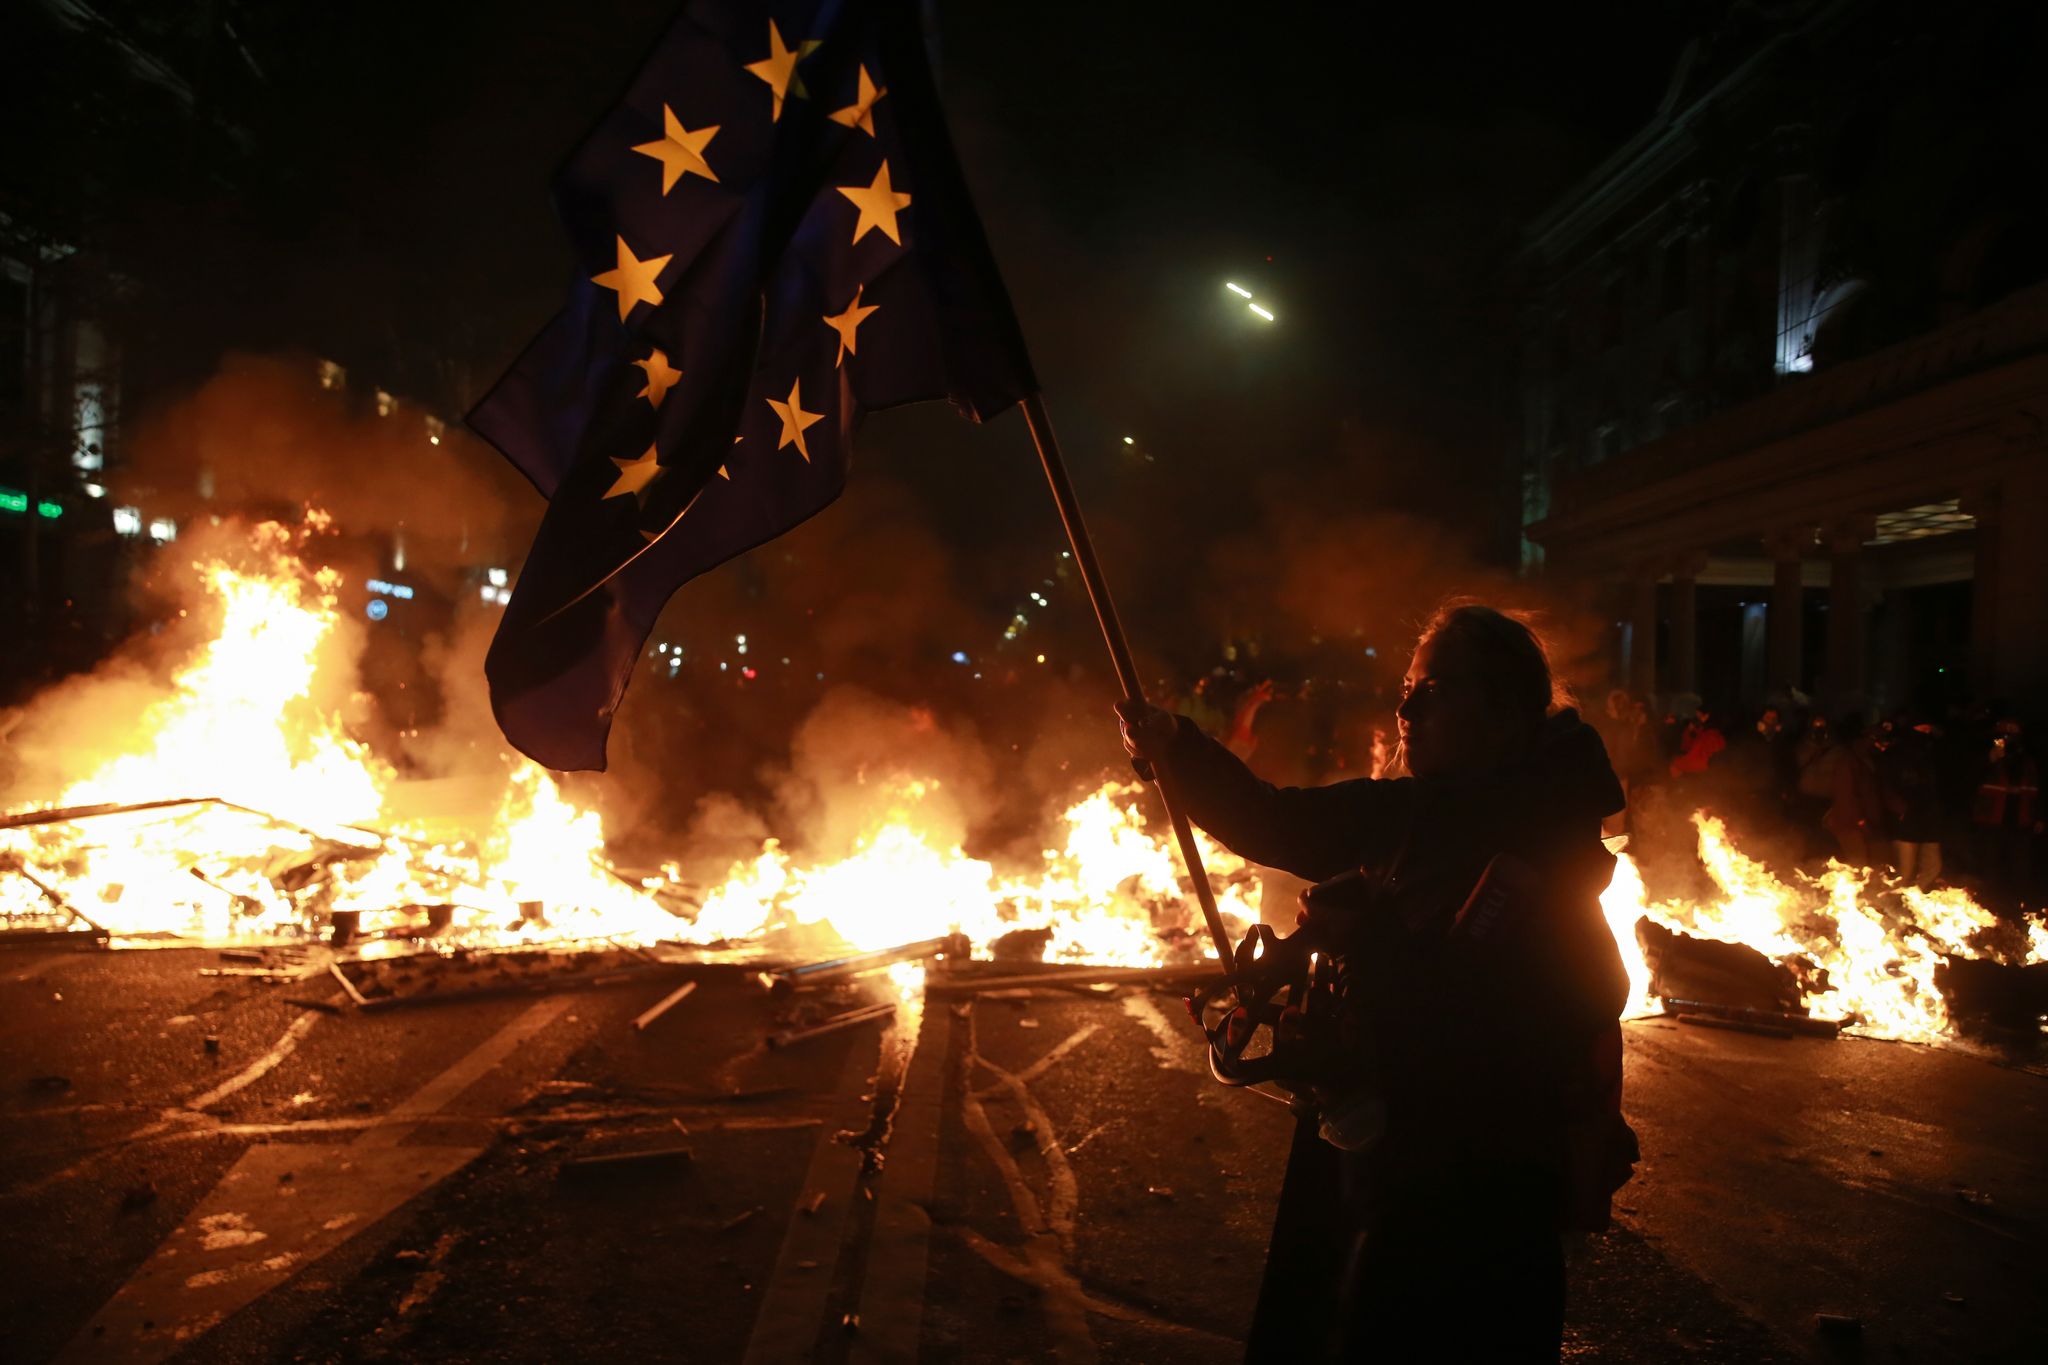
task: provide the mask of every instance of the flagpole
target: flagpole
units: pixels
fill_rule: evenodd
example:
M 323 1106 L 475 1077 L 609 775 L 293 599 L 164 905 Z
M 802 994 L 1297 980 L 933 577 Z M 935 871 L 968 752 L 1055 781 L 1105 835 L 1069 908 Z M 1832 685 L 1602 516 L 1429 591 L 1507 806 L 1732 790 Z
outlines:
M 1085 524 L 1059 446 L 1040 394 L 1032 394 L 1022 401 L 1024 417 L 1041 462 L 1125 698 L 1142 704 L 1148 700 Z M 1189 820 L 1172 799 L 1167 784 L 1151 764 L 1138 760 L 1139 775 L 1156 784 L 1225 974 L 1235 975 L 1234 951 L 1219 912 Z

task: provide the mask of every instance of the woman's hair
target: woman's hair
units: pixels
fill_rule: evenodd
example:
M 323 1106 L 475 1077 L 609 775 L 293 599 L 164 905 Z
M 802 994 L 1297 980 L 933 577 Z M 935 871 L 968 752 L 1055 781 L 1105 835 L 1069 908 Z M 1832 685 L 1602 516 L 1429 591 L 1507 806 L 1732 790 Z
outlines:
M 1442 602 L 1423 627 L 1419 641 L 1435 640 L 1458 651 L 1468 659 L 1489 702 L 1503 714 L 1534 728 L 1555 710 L 1573 704 L 1569 687 L 1553 673 L 1547 646 L 1529 613 L 1501 611 L 1470 598 L 1451 598 Z

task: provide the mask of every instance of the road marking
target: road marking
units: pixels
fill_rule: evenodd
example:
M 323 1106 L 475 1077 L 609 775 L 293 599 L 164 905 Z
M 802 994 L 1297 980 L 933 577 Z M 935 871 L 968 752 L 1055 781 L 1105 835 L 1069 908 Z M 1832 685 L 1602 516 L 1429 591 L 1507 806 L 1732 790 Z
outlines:
M 1024 1112 L 1036 1137 L 1038 1149 L 1047 1166 L 1049 1182 L 1049 1196 L 1044 1225 L 1056 1234 L 1065 1253 L 1072 1254 L 1075 1216 L 1078 1209 L 1078 1188 L 1072 1169 L 1049 1116 L 1020 1078 L 989 1062 L 976 1052 L 973 1061 L 996 1076 Z
M 835 1083 L 837 1121 L 826 1125 L 817 1142 L 798 1199 L 761 1302 L 743 1360 L 748 1365 L 808 1365 L 817 1350 L 829 1295 L 857 1192 L 862 1161 L 861 1152 L 839 1138 L 840 1131 L 864 1129 L 871 1102 L 863 1098 L 864 1084 L 874 1064 L 865 1038 L 855 1038 Z M 816 1213 L 807 1212 L 811 1201 L 822 1194 Z
M 426 1116 L 442 1109 L 489 1071 L 493 1070 L 529 1038 L 550 1024 L 575 1004 L 574 996 L 556 995 L 539 1000 L 388 1113 L 388 1120 L 402 1120 Z M 401 1124 L 373 1129 L 357 1140 L 355 1146 L 398 1145 L 412 1131 Z
M 1125 1014 L 1150 1031 L 1158 1041 L 1149 1049 L 1158 1065 L 1163 1068 L 1186 1070 L 1196 1074 L 1206 1074 L 1206 1069 L 1201 1059 L 1192 1053 L 1188 1045 L 1192 1040 L 1185 1028 L 1176 1028 L 1150 994 L 1134 993 L 1122 997 L 1121 1004 Z
M 184 1103 L 182 1107 L 190 1111 L 202 1111 L 259 1079 L 277 1066 L 294 1051 L 299 1042 L 322 1016 L 317 1012 L 307 1011 L 289 1025 L 276 1044 L 242 1071 L 208 1091 Z
M 1026 1083 L 1039 1077 L 1064 1058 L 1067 1053 L 1084 1042 L 1100 1029 L 1100 1024 L 1089 1024 L 1073 1033 L 1036 1061 L 1017 1074 L 1016 1080 Z M 977 1095 L 985 1099 L 999 1087 L 989 1086 L 978 1089 Z
M 74 1338 L 57 1362 L 107 1362 L 111 1365 L 156 1365 L 260 1297 L 469 1163 L 485 1149 L 478 1145 L 399 1145 L 573 1003 L 561 996 L 540 999 L 389 1112 L 381 1126 L 369 1128 L 347 1144 L 265 1144 L 249 1147 L 181 1223 Z M 281 1042 L 266 1071 L 291 1050 Z M 263 1073 L 242 1074 L 235 1089 Z
M 1098 1359 L 1098 1350 L 1088 1327 L 1083 1292 L 1064 1261 L 1071 1238 L 1074 1194 L 1071 1172 L 1049 1120 L 1017 1079 L 981 1058 L 974 1041 L 970 1014 L 969 1057 L 1013 1086 L 1036 1128 L 1040 1149 L 1053 1176 L 1052 1203 L 1064 1222 L 1064 1235 L 1042 1208 L 1007 1147 L 998 1139 L 979 1099 L 971 1089 L 962 1096 L 962 1119 L 996 1166 L 1003 1179 L 1019 1221 L 1026 1234 L 1025 1257 L 1035 1272 L 1031 1282 L 1037 1284 L 1058 1360 L 1086 1365 Z M 1058 1174 L 1065 1171 L 1064 1191 Z
M 1073 1293 L 1086 1310 L 1122 1322 L 1144 1326 L 1164 1332 L 1194 1336 L 1241 1347 L 1241 1342 L 1214 1332 L 1161 1318 L 1131 1306 L 1104 1299 L 1083 1290 L 1071 1274 L 1064 1273 L 1049 1280 L 1036 1262 L 1021 1259 L 969 1227 L 957 1230 L 965 1244 L 992 1267 L 1021 1283 L 1046 1291 Z
M 933 1009 L 928 1002 L 913 1058 L 900 1091 L 886 1159 L 876 1190 L 876 1211 L 858 1301 L 858 1330 L 849 1347 L 849 1360 L 858 1365 L 908 1365 L 918 1359 L 929 1265 L 930 1211 L 937 1170 L 944 1096 L 951 1067 L 951 1009 L 942 1003 Z

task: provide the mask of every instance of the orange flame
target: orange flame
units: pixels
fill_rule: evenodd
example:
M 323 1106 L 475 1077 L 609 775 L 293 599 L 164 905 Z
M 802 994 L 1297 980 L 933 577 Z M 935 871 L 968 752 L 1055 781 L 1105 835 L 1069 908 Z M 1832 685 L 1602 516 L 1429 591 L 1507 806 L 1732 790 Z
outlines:
M 460 837 L 388 816 L 401 778 L 314 699 L 348 693 L 353 663 L 337 638 L 339 573 L 306 568 L 297 553 L 307 533 L 267 522 L 250 533 L 256 571 L 211 558 L 192 566 L 221 618 L 215 636 L 172 679 L 162 698 L 134 719 L 114 753 L 62 788 L 52 805 L 142 802 L 189 795 L 231 802 L 0 831 L 0 848 L 91 920 L 118 935 L 171 934 L 216 941 L 313 934 L 328 913 L 357 911 L 363 932 L 422 930 L 429 906 L 452 906 L 436 945 L 511 945 L 575 937 L 639 944 L 784 936 L 790 950 L 870 949 L 961 931 L 981 948 L 1013 929 L 1049 930 L 1052 957 L 1141 965 L 1201 952 L 1174 853 L 1145 823 L 1135 785 L 1106 784 L 1065 812 L 1065 840 L 1033 866 L 1002 871 L 933 831 L 950 823 L 920 808 L 940 789 L 933 779 L 902 779 L 869 807 L 862 832 L 846 857 L 807 862 L 770 839 L 755 858 L 731 868 L 686 920 L 610 869 L 600 814 L 573 803 L 548 772 L 509 755 L 495 817 Z M 1257 919 L 1257 884 L 1245 863 L 1204 842 L 1213 884 L 1236 930 Z M 0 877 L 0 917 L 50 913 L 40 893 Z M 912 992 L 922 972 L 908 966 L 890 973 L 900 991 Z
M 1953 1025 L 1934 977 L 1943 957 L 1997 956 L 1982 933 L 1998 925 L 1997 917 L 1956 888 L 1927 892 L 1894 883 L 1882 873 L 1852 868 L 1831 860 L 1817 878 L 1796 872 L 1790 885 L 1733 846 L 1723 821 L 1702 811 L 1694 814 L 1700 862 L 1720 893 L 1718 900 L 1649 902 L 1634 860 L 1622 855 L 1601 902 L 1629 969 L 1632 1016 L 1660 1010 L 1634 929 L 1642 917 L 1682 934 L 1747 945 L 1775 961 L 1807 960 L 1824 972 L 1825 985 L 1804 993 L 1803 1004 L 1814 1017 L 1842 1021 L 1855 1032 L 1876 1037 L 1932 1042 L 1953 1036 Z M 2014 956 L 2027 963 L 2048 960 L 2048 923 L 2036 918 L 2028 923 L 2028 945 Z

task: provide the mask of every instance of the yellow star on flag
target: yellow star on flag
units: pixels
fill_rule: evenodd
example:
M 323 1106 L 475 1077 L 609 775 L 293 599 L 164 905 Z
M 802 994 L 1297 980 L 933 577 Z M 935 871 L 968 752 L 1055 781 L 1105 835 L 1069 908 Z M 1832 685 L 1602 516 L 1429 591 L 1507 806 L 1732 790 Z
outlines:
M 873 182 L 866 187 L 856 186 L 836 187 L 840 193 L 857 206 L 860 211 L 852 241 L 856 245 L 868 230 L 879 229 L 896 244 L 902 245 L 895 215 L 912 202 L 909 194 L 896 192 L 891 185 L 889 168 L 885 160 Z
M 809 458 L 803 433 L 808 427 L 823 419 L 823 414 L 805 412 L 800 404 L 800 379 L 793 382 L 787 401 L 766 400 L 782 422 L 778 450 L 794 444 L 807 463 Z
M 673 257 L 668 255 L 642 260 L 637 258 L 622 237 L 617 237 L 617 267 L 592 278 L 593 283 L 617 292 L 620 321 L 624 321 L 637 303 L 645 302 L 658 307 L 663 301 L 663 295 L 656 282 L 659 273 Z
M 720 125 L 712 125 L 693 131 L 684 127 L 666 103 L 663 107 L 665 132 L 662 139 L 633 146 L 632 150 L 661 162 L 663 170 L 662 191 L 665 196 L 676 182 L 685 175 L 695 173 L 715 182 L 719 180 L 703 155 L 704 149 L 719 131 Z
M 727 466 L 721 465 L 717 471 L 719 476 L 730 481 L 730 476 Z M 735 445 L 739 444 L 745 438 L 742 436 L 736 436 L 734 440 Z
M 841 365 L 846 354 L 857 352 L 856 337 L 857 329 L 867 316 L 878 310 L 879 305 L 862 306 L 861 299 L 865 284 L 857 286 L 856 296 L 845 311 L 835 316 L 825 316 L 822 320 L 839 334 L 840 344 L 835 366 Z
M 637 367 L 642 368 L 647 377 L 648 383 L 636 396 L 648 398 L 651 406 L 658 408 L 667 391 L 681 379 L 681 372 L 670 365 L 664 352 L 657 347 L 651 349 L 650 355 L 644 359 L 631 362 Z
M 830 113 L 829 117 L 834 121 L 850 128 L 857 128 L 871 136 L 875 136 L 872 110 L 875 103 L 888 93 L 886 89 L 875 85 L 863 63 L 858 70 L 858 91 L 855 103 Z
M 652 444 L 642 456 L 632 459 L 612 457 L 612 462 L 618 467 L 619 473 L 612 487 L 603 495 L 605 500 L 630 493 L 644 506 L 648 490 L 654 481 L 664 471 L 657 461 L 657 447 Z
M 773 95 L 771 122 L 779 121 L 785 96 L 801 98 L 809 95 L 796 69 L 797 63 L 820 46 L 819 40 L 806 40 L 793 50 L 786 46 L 775 22 L 769 19 L 770 55 L 762 60 L 746 64 L 745 69 L 763 80 L 770 88 Z

